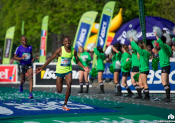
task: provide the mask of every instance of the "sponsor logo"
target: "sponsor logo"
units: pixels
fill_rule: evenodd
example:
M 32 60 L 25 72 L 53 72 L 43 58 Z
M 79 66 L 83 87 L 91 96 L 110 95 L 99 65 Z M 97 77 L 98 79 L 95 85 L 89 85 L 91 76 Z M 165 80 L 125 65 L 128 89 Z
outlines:
M 0 82 L 16 82 L 17 72 L 16 73 L 16 69 L 17 71 L 16 66 L 0 66 L 1 67 L 0 72 Z
M 93 22 L 93 18 L 91 18 L 87 16 L 85 16 L 86 19 Z
M 112 13 L 112 8 L 108 7 L 106 7 L 106 10 Z
M 56 71 L 52 70 L 51 71 L 48 67 L 46 70 L 42 70 L 41 73 L 41 79 L 56 79 L 57 77 L 55 74 Z M 72 79 L 79 79 L 79 71 L 72 70 Z
M 87 31 L 87 29 L 83 28 L 82 27 L 80 35 L 77 42 L 78 47 L 80 46 L 84 46 L 81 44 L 84 42 Z
M 12 39 L 6 39 L 6 44 L 5 53 L 5 57 L 8 58 L 9 56 L 11 45 L 11 43 Z
M 105 21 L 103 21 L 102 26 L 101 32 L 99 38 L 99 42 L 102 47 L 104 44 L 104 40 L 103 39 L 105 38 L 106 34 L 107 22 Z

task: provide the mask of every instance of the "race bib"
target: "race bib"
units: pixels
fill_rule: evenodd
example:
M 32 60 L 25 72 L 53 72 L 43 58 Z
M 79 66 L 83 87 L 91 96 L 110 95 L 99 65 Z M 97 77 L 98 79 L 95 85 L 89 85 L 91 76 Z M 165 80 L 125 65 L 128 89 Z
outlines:
M 25 58 L 22 60 L 26 61 L 30 60 L 31 56 L 31 54 L 29 53 L 24 53 L 21 55 L 25 55 Z
M 67 58 L 63 57 L 61 59 L 61 66 L 70 66 L 71 62 L 71 58 Z

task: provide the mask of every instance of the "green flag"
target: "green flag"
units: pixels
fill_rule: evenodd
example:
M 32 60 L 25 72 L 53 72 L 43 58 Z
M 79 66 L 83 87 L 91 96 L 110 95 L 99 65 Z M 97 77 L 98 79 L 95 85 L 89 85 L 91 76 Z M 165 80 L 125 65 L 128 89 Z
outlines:
M 144 8 L 144 4 L 143 0 L 138 0 L 139 6 L 139 13 L 140 25 L 142 33 L 142 36 L 143 40 L 145 43 L 146 45 L 146 32 L 145 21 Z
M 5 64 L 9 64 L 10 62 L 11 55 L 13 43 L 13 41 L 15 30 L 15 26 L 12 27 L 8 28 L 8 30 L 6 32 L 4 44 L 4 46 L 3 59 L 2 63 Z
M 42 21 L 41 37 L 40 48 L 40 53 L 39 62 L 41 63 L 45 63 L 46 61 L 46 57 L 47 43 L 48 28 L 48 24 L 49 16 L 48 15 L 44 17 Z
M 76 36 L 75 37 L 73 46 L 76 50 L 78 53 L 78 48 L 79 46 L 83 46 L 85 48 L 87 41 L 89 38 L 91 31 L 92 26 L 94 22 L 94 20 L 95 20 L 98 13 L 99 12 L 91 11 L 87 11 L 89 12 L 85 12 L 82 16 L 79 22 L 78 28 L 76 32 Z
M 22 21 L 22 23 L 21 34 L 23 37 L 24 33 L 24 27 L 25 21 Z
M 108 36 L 107 38 L 109 30 L 109 29 L 111 25 L 110 25 L 113 14 L 114 8 L 116 2 L 112 1 L 111 1 L 107 3 L 106 3 L 103 9 L 100 22 L 98 33 L 96 41 L 96 47 L 99 46 L 101 46 L 104 51 L 106 47 L 106 43 Z M 94 52 L 93 58 L 93 62 L 92 67 L 93 69 L 96 65 L 96 54 Z

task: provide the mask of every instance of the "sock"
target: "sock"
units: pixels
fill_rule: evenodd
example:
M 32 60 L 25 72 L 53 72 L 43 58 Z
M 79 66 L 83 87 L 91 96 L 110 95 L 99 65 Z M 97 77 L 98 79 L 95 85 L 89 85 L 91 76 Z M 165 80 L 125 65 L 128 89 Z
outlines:
M 143 89 L 142 87 L 141 92 L 145 93 L 144 87 Z
M 23 87 L 23 82 L 20 82 L 20 86 Z
M 127 84 L 125 87 L 128 92 L 128 93 L 132 93 L 129 87 L 128 86 Z
M 148 88 L 146 89 L 145 89 L 144 93 L 145 91 L 145 98 L 149 98 L 149 88 Z
M 83 91 L 83 82 L 81 82 L 79 83 L 80 87 L 80 90 Z
M 101 91 L 105 92 L 104 91 L 104 86 L 103 82 L 101 82 L 99 83 Z
M 89 82 L 86 82 L 86 91 L 90 90 L 89 89 Z
M 170 85 L 165 85 L 164 87 L 166 94 L 167 97 L 165 98 L 170 99 Z
M 140 97 L 142 97 L 141 92 L 141 88 L 138 88 L 137 90 L 139 98 Z
M 118 93 L 121 93 L 121 87 L 119 83 L 116 83 L 116 88 L 117 86 Z
M 135 89 L 137 90 L 138 89 L 138 85 L 134 85 Z
M 65 102 L 63 106 L 67 105 Z

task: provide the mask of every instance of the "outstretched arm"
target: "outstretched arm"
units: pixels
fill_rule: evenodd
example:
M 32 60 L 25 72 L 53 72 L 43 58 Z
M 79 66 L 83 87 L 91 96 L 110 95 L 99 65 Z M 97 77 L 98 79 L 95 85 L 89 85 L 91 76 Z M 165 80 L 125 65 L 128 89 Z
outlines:
M 60 47 L 59 49 L 57 49 L 50 59 L 48 59 L 42 67 L 38 67 L 35 71 L 36 74 L 40 72 L 41 72 L 41 70 L 47 66 L 59 53 L 62 53 L 60 52 L 62 51 Z

